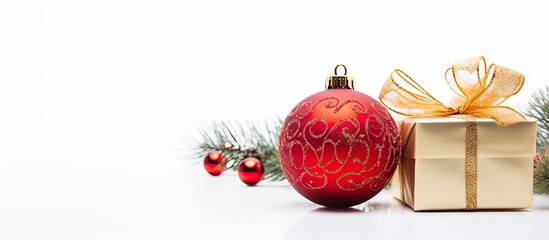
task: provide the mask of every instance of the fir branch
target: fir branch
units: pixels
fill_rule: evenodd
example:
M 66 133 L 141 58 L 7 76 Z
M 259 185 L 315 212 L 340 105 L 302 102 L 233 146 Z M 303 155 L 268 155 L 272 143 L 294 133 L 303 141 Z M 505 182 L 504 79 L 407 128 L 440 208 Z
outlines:
M 542 151 L 548 147 L 549 143 L 549 86 L 540 89 L 533 93 L 530 101 L 528 102 L 529 108 L 526 112 L 526 115 L 533 118 L 537 120 L 537 134 L 536 143 L 538 151 Z
M 535 168 L 534 173 L 534 181 L 533 185 L 534 193 L 539 194 L 544 194 L 549 195 L 549 86 L 540 89 L 533 93 L 529 102 L 528 101 L 529 108 L 526 112 L 526 115 L 537 120 L 537 125 L 536 146 L 538 153 L 534 159 L 534 164 Z
M 211 151 L 216 150 L 221 151 L 226 160 L 227 169 L 236 171 L 243 159 L 249 156 L 254 156 L 259 158 L 264 169 L 264 179 L 271 181 L 280 181 L 285 179 L 279 163 L 278 146 L 278 135 L 282 121 L 281 119 L 271 122 L 265 121 L 262 125 L 249 122 L 245 124 L 235 123 L 220 121 L 214 121 L 210 129 L 204 129 L 200 130 L 200 134 L 203 139 L 198 141 L 193 156 L 194 159 L 202 159 Z
M 537 160 L 535 163 L 534 181 L 533 185 L 534 193 L 538 194 L 542 194 L 549 195 L 549 148 L 546 148 L 544 152 L 536 156 Z

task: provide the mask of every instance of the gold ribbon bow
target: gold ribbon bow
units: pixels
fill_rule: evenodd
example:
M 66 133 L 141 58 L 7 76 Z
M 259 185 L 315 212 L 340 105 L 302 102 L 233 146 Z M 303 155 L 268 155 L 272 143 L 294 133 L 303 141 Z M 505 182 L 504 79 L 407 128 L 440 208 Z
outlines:
M 379 97 L 380 101 L 389 109 L 397 113 L 407 116 L 445 116 L 459 114 L 465 114 L 477 117 L 494 119 L 498 125 L 510 125 L 525 120 L 524 116 L 510 107 L 499 105 L 512 96 L 519 92 L 524 83 L 524 75 L 512 69 L 492 64 L 486 69 L 486 59 L 482 56 L 461 61 L 454 64 L 446 72 L 445 77 L 449 86 L 457 95 L 452 101 L 450 106 L 444 105 L 425 90 L 415 81 L 400 69 L 396 69 L 387 80 L 382 88 Z

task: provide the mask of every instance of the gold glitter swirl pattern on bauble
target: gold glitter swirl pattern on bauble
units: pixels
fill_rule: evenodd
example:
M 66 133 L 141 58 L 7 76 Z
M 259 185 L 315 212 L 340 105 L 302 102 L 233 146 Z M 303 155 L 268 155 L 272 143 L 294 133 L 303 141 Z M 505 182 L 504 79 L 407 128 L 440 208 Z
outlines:
M 287 180 L 301 195 L 315 203 L 329 207 L 339 208 L 353 206 L 366 201 L 377 194 L 388 183 L 396 168 L 400 154 L 401 142 L 399 132 L 392 117 L 380 103 L 365 94 L 349 89 L 330 89 L 311 95 L 302 101 L 290 111 L 282 126 L 279 138 L 279 150 L 281 167 Z

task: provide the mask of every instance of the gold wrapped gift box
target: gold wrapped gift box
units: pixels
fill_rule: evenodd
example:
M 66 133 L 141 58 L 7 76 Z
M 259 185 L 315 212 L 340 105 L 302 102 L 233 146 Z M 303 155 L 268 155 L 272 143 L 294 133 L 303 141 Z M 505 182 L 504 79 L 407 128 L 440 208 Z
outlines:
M 466 126 L 467 120 L 456 117 L 431 117 L 427 118 L 409 118 L 402 120 L 401 129 L 403 151 L 399 167 L 393 177 L 391 188 L 392 195 L 411 207 L 415 211 L 438 210 L 465 210 L 467 205 L 466 185 Z M 531 119 L 508 126 L 498 126 L 493 120 L 476 118 L 476 143 L 477 147 L 475 187 L 474 191 L 475 209 L 522 209 L 531 207 L 533 199 L 532 185 L 533 177 L 533 158 L 535 154 L 536 121 Z

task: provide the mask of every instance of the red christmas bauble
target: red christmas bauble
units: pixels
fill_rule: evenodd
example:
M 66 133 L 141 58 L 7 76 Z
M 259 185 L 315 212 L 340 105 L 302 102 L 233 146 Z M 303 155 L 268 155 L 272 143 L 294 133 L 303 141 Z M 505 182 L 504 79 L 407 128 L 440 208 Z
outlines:
M 311 201 L 324 206 L 335 208 L 343 208 L 353 206 L 365 202 L 380 192 L 389 181 L 395 171 L 400 154 L 401 141 L 398 129 L 393 119 L 386 109 L 377 101 L 366 95 L 352 89 L 352 79 L 334 75 L 327 84 L 328 89 L 309 96 L 296 105 L 290 112 L 282 125 L 279 140 L 279 151 L 281 167 L 288 182 L 303 196 Z
M 226 168 L 226 160 L 221 153 L 222 152 L 216 151 L 212 151 L 205 156 L 204 161 L 204 167 L 207 172 L 213 176 L 217 176 L 221 174 Z
M 244 159 L 243 159 L 241 163 L 239 164 L 238 171 L 239 178 L 246 184 L 251 186 L 255 185 L 261 180 L 263 176 L 264 170 L 260 161 L 260 160 L 254 157 L 248 157 Z

